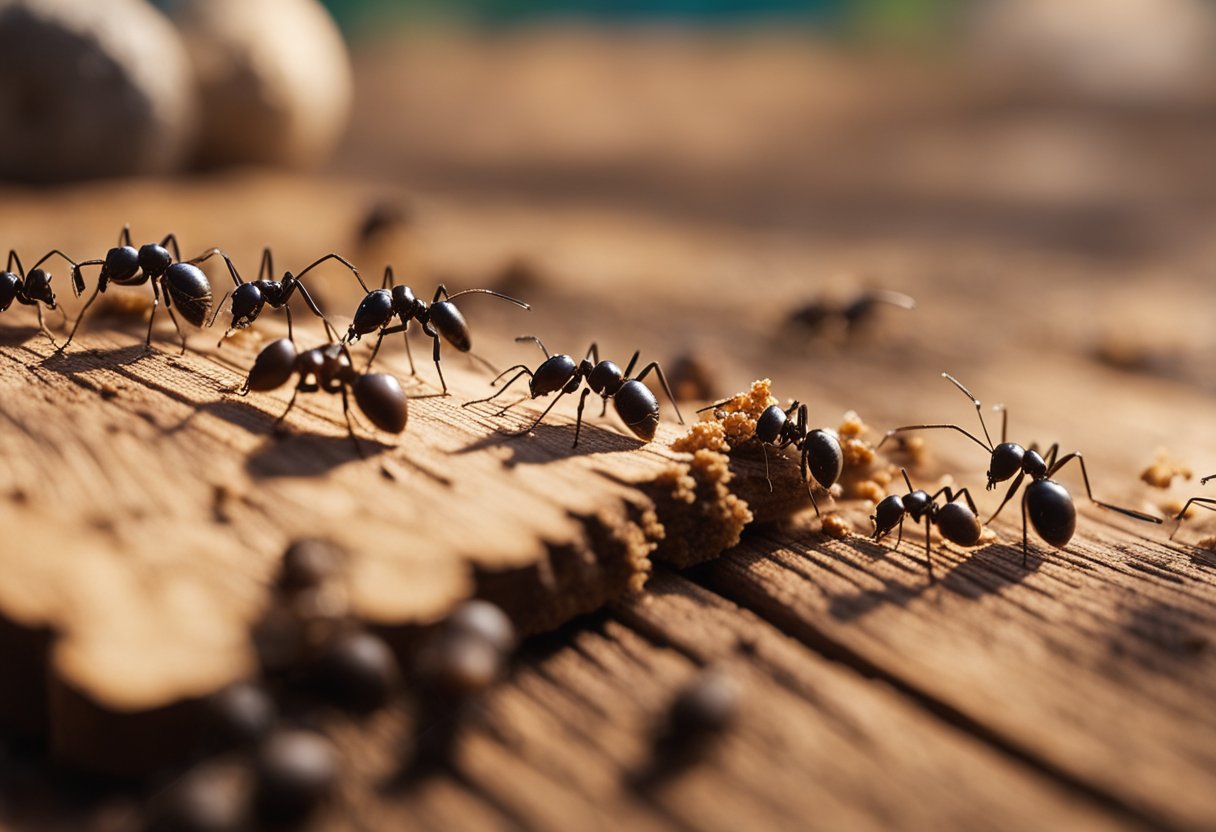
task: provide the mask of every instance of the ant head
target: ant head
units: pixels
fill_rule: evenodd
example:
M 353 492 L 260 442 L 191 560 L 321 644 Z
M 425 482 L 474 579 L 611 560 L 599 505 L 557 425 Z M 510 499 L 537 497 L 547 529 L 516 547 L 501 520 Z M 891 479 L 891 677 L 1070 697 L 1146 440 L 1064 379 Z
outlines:
M 168 250 L 159 244 L 145 244 L 138 250 L 138 264 L 144 273 L 152 277 L 156 277 L 163 274 L 172 263 L 172 258 Z
M 759 441 L 772 444 L 777 441 L 788 420 L 785 412 L 778 404 L 773 404 L 764 410 L 756 422 L 755 436 Z
M 56 308 L 56 299 L 53 291 L 50 286 L 52 275 L 42 268 L 35 268 L 28 273 L 25 283 L 25 292 L 30 298 L 42 302 L 52 309 Z
M 259 314 L 264 306 L 265 298 L 261 288 L 255 283 L 243 283 L 234 290 L 231 296 L 232 329 L 242 329 L 250 325 Z
M 1046 477 L 1047 473 L 1047 466 L 1045 461 L 1041 455 L 1033 449 L 1026 452 L 1022 461 L 1022 470 L 1034 479 L 1042 479 Z
M 915 521 L 919 521 L 925 514 L 929 512 L 932 505 L 932 498 L 926 491 L 918 489 L 911 492 L 903 497 L 903 505 L 909 516 Z
M 111 248 L 107 253 L 104 263 L 104 271 L 108 278 L 120 281 L 133 277 L 140 267 L 140 253 L 130 245 Z
M 875 514 L 870 518 L 875 525 L 873 539 L 878 540 L 896 526 L 904 517 L 906 511 L 905 500 L 898 495 L 890 495 L 880 501 L 876 507 Z
M 1008 480 L 1021 470 L 1025 451 L 1021 446 L 1014 443 L 1001 443 L 993 449 L 987 474 L 988 481 L 986 487 L 989 491 L 994 488 L 996 483 Z
M 624 376 L 620 367 L 613 362 L 604 360 L 595 365 L 587 376 L 588 384 L 595 393 L 607 396 L 615 395 L 622 385 Z

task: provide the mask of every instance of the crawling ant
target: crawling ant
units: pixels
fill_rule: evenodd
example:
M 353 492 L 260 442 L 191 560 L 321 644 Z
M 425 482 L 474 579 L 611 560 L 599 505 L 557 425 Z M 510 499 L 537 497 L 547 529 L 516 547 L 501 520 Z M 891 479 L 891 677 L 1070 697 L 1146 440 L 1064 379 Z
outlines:
M 219 343 L 236 331 L 247 328 L 257 319 L 267 304 L 273 309 L 282 309 L 286 312 L 289 340 L 294 341 L 291 310 L 289 302 L 297 291 L 313 314 L 322 320 L 328 335 L 335 341 L 339 340 L 338 335 L 308 291 L 301 278 L 311 270 L 328 261 L 335 260 L 347 267 L 358 277 L 357 269 L 343 257 L 335 253 L 328 254 L 318 259 L 297 274 L 287 271 L 281 281 L 274 280 L 273 256 L 268 246 L 263 252 L 257 280 L 247 282 L 242 279 L 231 259 L 226 253 L 215 250 L 223 257 L 236 287 L 231 293 L 232 301 L 231 305 L 232 323 Z M 228 294 L 226 293 L 216 310 L 217 317 Z M 208 325 L 214 324 L 214 315 Z
M 504 392 L 521 377 L 528 376 L 530 398 L 534 399 L 557 392 L 557 397 L 527 428 L 511 435 L 525 435 L 535 428 L 564 395 L 576 392 L 585 380 L 587 384 L 579 401 L 573 447 L 577 447 L 586 399 L 593 392 L 604 399 L 604 413 L 610 398 L 619 417 L 636 436 L 647 443 L 654 438 L 659 421 L 659 402 L 642 381 L 651 371 L 655 372 L 682 425 L 684 422 L 664 374 L 657 362 L 650 363 L 634 378 L 630 377 L 641 352 L 636 350 L 623 372 L 613 361 L 600 360 L 597 345 L 592 343 L 582 361 L 576 363 L 571 356 L 563 354 L 551 355 L 539 337 L 529 335 L 515 338 L 517 342 L 532 341 L 544 353 L 545 359 L 534 372 L 522 364 L 507 368 L 492 381 L 492 386 L 513 370 L 520 371 L 499 390 L 489 397 L 464 403 L 464 407 L 492 400 Z M 521 402 L 515 402 L 497 412 L 499 416 Z
M 354 369 L 348 348 L 340 341 L 300 353 L 290 339 L 279 339 L 266 346 L 257 357 L 240 395 L 245 395 L 250 391 L 269 391 L 286 384 L 293 374 L 298 374 L 298 381 L 287 408 L 276 420 L 276 425 L 283 421 L 294 406 L 300 393 L 326 392 L 331 394 L 340 393 L 349 433 L 361 455 L 363 450 L 355 433 L 350 413 L 348 389 L 352 392 L 359 408 L 376 427 L 388 433 L 400 433 L 405 430 L 408 413 L 406 396 L 395 376 L 382 373 L 359 373 Z
M 1023 494 L 1022 503 L 1024 567 L 1028 556 L 1027 517 L 1041 538 L 1053 547 L 1062 548 L 1070 541 L 1075 531 L 1076 509 L 1067 488 L 1050 478 L 1074 458 L 1080 465 L 1087 494 L 1091 502 L 1102 508 L 1142 521 L 1161 524 L 1160 518 L 1097 500 L 1093 497 L 1084 460 L 1080 452 L 1072 452 L 1058 458 L 1059 444 L 1054 443 L 1044 458 L 1033 444 L 1028 448 L 1006 441 L 1007 412 L 1003 406 L 997 406 L 1002 415 L 1001 444 L 993 444 L 984 421 L 980 401 L 956 379 L 947 373 L 942 376 L 948 380 L 973 402 L 979 415 L 986 442 L 956 424 L 928 424 L 904 426 L 888 431 L 879 447 L 895 434 L 905 431 L 927 429 L 950 429 L 962 433 L 990 454 L 986 490 L 994 490 L 997 483 L 1016 477 L 1000 506 L 986 522 L 990 524 L 1014 495 L 1027 475 L 1032 479 Z
M 908 295 L 890 290 L 865 290 L 848 302 L 835 303 L 823 298 L 817 299 L 793 311 L 787 318 L 787 324 L 797 327 L 810 335 L 818 335 L 830 322 L 839 321 L 847 336 L 863 326 L 872 318 L 879 305 L 887 305 L 909 310 L 915 309 L 915 300 Z
M 81 269 L 86 266 L 98 265 L 102 266 L 96 288 L 79 313 L 68 338 L 59 349 L 63 350 L 70 344 L 84 316 L 99 294 L 104 293 L 111 282 L 124 286 L 135 286 L 150 282 L 153 293 L 153 304 L 145 346 L 150 349 L 154 321 L 162 288 L 165 294 L 165 305 L 181 339 L 183 354 L 186 346 L 186 338 L 173 311 L 174 303 L 189 323 L 201 327 L 207 319 L 212 304 L 212 290 L 205 274 L 196 265 L 219 251 L 213 249 L 189 261 L 182 261 L 175 234 L 170 233 L 159 243 L 148 243 L 137 249 L 132 247 L 129 226 L 125 226 L 119 236 L 119 245 L 109 250 L 104 259 L 87 260 L 74 265 L 72 276 L 74 294 L 78 297 L 84 292 L 85 284 Z M 172 256 L 166 246 L 170 245 L 173 250 Z
M 946 485 L 931 495 L 922 489 L 914 489 L 905 469 L 901 468 L 901 472 L 909 492 L 903 496 L 891 494 L 879 502 L 871 519 L 875 526 L 873 540 L 877 541 L 897 527 L 897 551 L 902 541 L 902 528 L 906 517 L 915 522 L 925 521 L 926 538 L 925 542 L 926 560 L 930 582 L 934 581 L 931 557 L 930 528 L 936 524 L 942 537 L 960 546 L 971 547 L 980 542 L 982 527 L 977 517 L 977 509 L 968 490 L 964 488 L 956 492 Z M 944 495 L 946 502 L 942 506 L 937 505 L 937 498 Z M 966 505 L 955 501 L 964 497 Z
M 0 273 L 0 312 L 6 311 L 15 299 L 19 304 L 36 307 L 40 331 L 51 341 L 52 346 L 58 346 L 45 324 L 42 308 L 43 303 L 49 309 L 63 311 L 57 304 L 55 295 L 50 285 L 53 276 L 40 266 L 53 255 L 59 256 L 75 267 L 76 263 L 57 249 L 53 249 L 37 261 L 27 274 L 15 250 L 10 250 L 6 270 Z M 14 263 L 17 271 L 13 271 Z
M 758 442 L 764 455 L 766 478 L 771 492 L 772 488 L 766 445 L 781 449 L 792 446 L 799 452 L 801 475 L 817 516 L 821 514 L 807 473 L 826 491 L 836 482 L 843 470 L 843 452 L 835 433 L 822 429 L 808 430 L 808 407 L 796 400 L 784 410 L 777 404 L 769 405 L 757 419 L 753 438 Z M 698 410 L 702 412 L 717 409 L 731 400 L 727 399 Z
M 1191 497 L 1184 505 L 1180 512 L 1173 518 L 1178 522 L 1170 538 L 1172 540 L 1179 530 L 1188 510 L 1193 503 L 1207 509 L 1216 511 L 1216 499 L 1205 497 Z M 1205 477 L 1200 480 L 1200 485 L 1204 485 L 1211 480 L 1216 479 L 1216 473 Z
M 430 304 L 417 298 L 409 286 L 396 285 L 392 265 L 386 267 L 381 288 L 371 291 L 356 270 L 354 275 L 367 294 L 356 310 L 353 320 L 343 341 L 349 343 L 356 341 L 362 336 L 378 331 L 378 337 L 367 366 L 371 366 L 385 336 L 401 332 L 404 338 L 412 375 L 416 373 L 408 338 L 408 328 L 411 320 L 417 320 L 426 335 L 433 339 L 433 359 L 442 387 L 442 395 L 447 395 L 448 390 L 440 364 L 441 337 L 459 351 L 470 354 L 471 342 L 469 327 L 463 315 L 453 302 L 455 298 L 469 294 L 486 294 L 505 300 L 527 310 L 531 307 L 526 303 L 490 289 L 468 289 L 450 295 L 443 283 L 438 286 Z M 394 317 L 401 323 L 391 326 Z

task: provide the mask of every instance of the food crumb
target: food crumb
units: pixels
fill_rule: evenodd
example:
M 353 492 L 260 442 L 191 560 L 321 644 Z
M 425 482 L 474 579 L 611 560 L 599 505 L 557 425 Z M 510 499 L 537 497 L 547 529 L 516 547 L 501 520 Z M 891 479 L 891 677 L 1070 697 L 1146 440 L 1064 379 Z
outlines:
M 838 514 L 833 513 L 825 516 L 822 521 L 822 531 L 829 536 L 835 539 L 844 539 L 848 537 L 852 534 L 852 525 L 849 520 Z
M 1204 549 L 1216 550 L 1216 536 L 1208 536 L 1198 541 L 1197 546 Z
M 672 450 L 683 452 L 694 453 L 700 450 L 709 450 L 725 453 L 731 449 L 726 439 L 727 430 L 721 421 L 709 421 L 694 424 L 686 434 L 674 440 L 670 445 Z
M 1155 453 L 1154 461 L 1140 473 L 1140 479 L 1150 486 L 1161 489 L 1169 488 L 1174 478 L 1179 477 L 1185 480 L 1190 480 L 1193 476 L 1193 470 L 1173 459 L 1165 448 L 1159 448 Z
M 838 431 L 839 436 L 843 439 L 856 439 L 862 437 L 869 429 L 858 414 L 854 411 L 850 410 L 843 415 Z
M 867 465 L 873 461 L 875 457 L 874 449 L 862 439 L 850 438 L 842 441 L 842 450 L 845 467 L 857 467 L 863 465 Z

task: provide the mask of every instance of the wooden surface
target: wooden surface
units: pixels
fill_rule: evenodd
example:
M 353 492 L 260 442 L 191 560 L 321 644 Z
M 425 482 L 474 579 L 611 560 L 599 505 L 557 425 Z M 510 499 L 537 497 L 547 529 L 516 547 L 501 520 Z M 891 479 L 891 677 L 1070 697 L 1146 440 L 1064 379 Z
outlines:
M 586 564 L 540 599 L 556 621 L 603 603 L 601 611 L 524 642 L 510 679 L 483 701 L 464 729 L 451 768 L 414 785 L 395 778 L 415 727 L 405 700 L 360 723 L 327 711 L 317 721 L 347 759 L 341 800 L 319 828 L 994 828 L 1209 829 L 1216 826 L 1216 623 L 1215 554 L 1194 545 L 1213 530 L 1205 512 L 1168 542 L 1169 527 L 1143 526 L 1088 505 L 1076 470 L 1060 476 L 1078 499 L 1078 536 L 1062 551 L 1035 543 L 1024 570 L 1016 505 L 993 524 L 994 543 L 969 552 L 933 545 L 939 582 L 926 582 L 920 527 L 909 530 L 900 552 L 858 537 L 828 540 L 812 514 L 752 528 L 721 558 L 680 572 L 638 557 L 654 543 L 641 516 L 651 495 L 594 471 L 635 471 L 640 481 L 680 456 L 623 440 L 610 417 L 586 433 L 589 453 L 566 457 L 574 404 L 557 409 L 553 429 L 460 455 L 496 424 L 482 408 L 458 414 L 443 400 L 417 399 L 404 442 L 360 462 L 343 436 L 337 400 L 304 401 L 285 440 L 268 433 L 285 396 L 231 397 L 254 347 L 231 344 L 203 355 L 142 357 L 140 322 L 97 322 L 82 351 L 49 361 L 24 311 L 4 314 L 0 459 L 4 494 L 3 654 L 34 679 L 44 657 L 106 691 L 126 656 L 114 644 L 137 644 L 189 696 L 244 666 L 241 625 L 256 614 L 281 546 L 300 529 L 346 534 L 367 571 L 354 592 L 361 615 L 383 626 L 430 619 L 456 596 L 504 588 L 485 577 L 561 555 Z M 418 157 L 442 157 L 414 189 L 256 174 L 170 183 L 109 183 L 55 191 L 0 193 L 0 224 L 24 255 L 54 245 L 95 257 L 127 220 L 139 237 L 176 230 L 189 251 L 218 242 L 251 268 L 264 241 L 290 266 L 338 248 L 373 276 L 391 258 L 416 287 L 494 285 L 507 260 L 526 255 L 537 273 L 521 290 L 535 312 L 467 304 L 478 351 L 500 366 L 537 357 L 510 336 L 534 331 L 554 350 L 580 354 L 591 339 L 622 359 L 635 348 L 665 363 L 692 349 L 712 363 L 720 394 L 771 376 L 776 396 L 808 400 L 814 425 L 834 426 L 853 408 L 877 431 L 902 423 L 953 421 L 975 429 L 974 409 L 938 375 L 950 370 L 988 403 L 1009 405 L 1011 438 L 1084 451 L 1097 497 L 1156 512 L 1202 490 L 1195 479 L 1158 492 L 1136 478 L 1162 446 L 1202 475 L 1216 470 L 1210 373 L 1211 239 L 1216 200 L 1187 169 L 1199 156 L 1140 153 L 1133 140 L 1091 157 L 1072 191 L 1045 177 L 969 191 L 965 180 L 926 210 L 918 178 L 835 177 L 833 192 L 817 191 L 826 168 L 805 170 L 754 224 L 673 199 L 638 208 L 647 191 L 680 190 L 666 180 L 605 197 L 562 188 L 526 188 L 494 174 L 498 160 L 460 146 L 411 148 Z M 5 761 L 0 820 L 19 829 L 136 829 L 148 789 L 104 789 L 69 778 L 43 752 L 17 753 Z M 741 723 L 699 763 L 679 772 L 650 770 L 650 740 L 674 691 L 706 663 L 722 664 L 744 684 Z M 804 339 L 779 327 L 792 304 L 822 292 L 843 297 L 865 284 L 895 287 L 918 298 L 916 312 L 889 311 L 865 337 Z M 958 435 L 935 433 L 913 480 L 927 486 L 946 474 L 973 491 L 986 518 L 1000 497 L 982 490 L 987 457 Z M 943 105 L 912 128 L 926 147 L 939 130 L 958 143 L 973 133 L 1022 137 L 1042 128 L 1030 115 Z M 408 194 L 415 222 L 360 250 L 352 234 L 371 197 Z M 324 274 L 319 291 L 340 327 L 354 305 L 347 277 Z M 444 369 L 460 396 L 483 395 L 485 378 L 449 356 Z M 1157 147 L 1187 148 L 1207 128 L 1177 118 Z M 865 536 L 872 505 L 842 500 L 835 509 Z M 57 643 L 38 625 L 52 609 L 80 626 Z M 616 572 L 592 555 L 623 521 Z M 121 475 L 100 472 L 98 442 L 129 460 Z M 1165 195 L 1144 184 L 1168 164 L 1179 187 Z M 700 156 L 682 164 L 673 153 L 671 179 L 702 175 Z M 16 555 L 11 540 L 31 540 L 45 557 Z M 400 345 L 387 342 L 386 365 L 402 372 Z M 434 373 L 422 345 L 414 350 L 424 383 Z M 333 502 L 334 524 L 313 509 L 317 496 Z M 32 706 L 25 683 L 0 694 Z M 1132 168 L 1121 189 L 1093 184 Z M 1125 114 L 1086 116 L 1121 130 Z M 963 168 L 985 169 L 982 141 Z M 219 604 L 231 617 L 195 627 Z M 196 615 L 157 616 L 170 601 Z M 96 614 L 101 602 L 122 606 L 122 615 Z M 622 592 L 649 571 L 644 593 Z M 489 494 L 506 477 L 521 490 Z M 568 172 L 594 163 L 562 157 Z M 848 222 L 834 211 L 848 194 Z M 170 621 L 153 633 L 134 625 Z

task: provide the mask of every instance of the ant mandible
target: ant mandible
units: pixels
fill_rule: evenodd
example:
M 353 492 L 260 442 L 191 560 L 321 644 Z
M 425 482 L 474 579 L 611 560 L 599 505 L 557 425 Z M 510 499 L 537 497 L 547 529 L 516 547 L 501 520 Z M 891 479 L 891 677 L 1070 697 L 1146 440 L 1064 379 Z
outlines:
M 433 339 L 433 359 L 442 387 L 442 395 L 449 394 L 440 363 L 441 336 L 460 352 L 468 353 L 494 371 L 484 360 L 471 353 L 471 337 L 469 327 L 463 315 L 452 301 L 460 296 L 470 294 L 486 294 L 508 301 L 528 311 L 531 307 L 527 303 L 489 289 L 468 289 L 450 295 L 443 283 L 439 285 L 430 304 L 416 297 L 410 287 L 396 284 L 392 265 L 386 266 L 381 288 L 371 291 L 356 270 L 355 276 L 367 294 L 356 310 L 353 320 L 343 341 L 349 344 L 370 333 L 380 331 L 367 366 L 371 366 L 385 336 L 401 332 L 404 338 L 412 376 L 416 374 L 408 337 L 410 319 L 418 321 L 426 335 Z M 401 322 L 395 326 L 390 326 L 394 317 Z
M 287 271 L 281 281 L 274 280 L 273 256 L 270 247 L 265 247 L 263 252 L 257 280 L 247 282 L 243 280 L 231 259 L 226 253 L 217 250 L 209 253 L 202 260 L 217 252 L 223 257 L 236 287 L 231 292 L 231 306 L 232 322 L 219 343 L 236 331 L 249 327 L 259 316 L 267 304 L 273 309 L 283 309 L 286 313 L 288 329 L 288 339 L 294 341 L 291 310 L 289 302 L 297 290 L 311 312 L 322 321 L 328 334 L 335 342 L 339 340 L 339 336 L 310 294 L 301 279 L 308 272 L 327 261 L 336 260 L 359 276 L 356 267 L 340 255 L 331 253 L 319 258 L 297 274 Z M 213 324 L 228 295 L 226 292 L 208 326 Z
M 929 424 L 902 426 L 888 431 L 879 447 L 895 434 L 910 430 L 933 429 L 950 429 L 960 432 L 990 453 L 986 490 L 994 489 L 997 483 L 1016 477 L 1000 506 L 986 522 L 990 524 L 1014 495 L 1027 475 L 1032 479 L 1023 494 L 1022 503 L 1024 567 L 1028 556 L 1027 517 L 1041 538 L 1053 547 L 1062 548 L 1070 541 L 1075 531 L 1076 509 L 1068 489 L 1050 478 L 1074 458 L 1080 465 L 1088 498 L 1098 506 L 1138 520 L 1160 524 L 1162 519 L 1137 511 L 1096 500 L 1093 496 L 1084 460 L 1080 452 L 1071 452 L 1057 459 L 1059 443 L 1052 444 L 1045 459 L 1033 444 L 1030 448 L 1006 441 L 1007 412 L 1003 406 L 997 406 L 1002 415 L 1001 444 L 993 444 L 983 418 L 981 402 L 952 375 L 941 374 L 972 401 L 979 416 L 986 442 L 956 424 Z
M 605 411 L 610 398 L 618 415 L 635 436 L 647 443 L 654 438 L 659 420 L 659 403 L 655 396 L 641 381 L 654 370 L 680 421 L 684 422 L 661 367 L 655 362 L 650 363 L 634 378 L 630 377 L 641 352 L 636 350 L 624 371 L 612 361 L 600 361 L 597 344 L 592 343 L 582 361 L 576 363 L 571 356 L 563 354 L 551 355 L 539 337 L 529 335 L 516 337 L 517 342 L 532 341 L 544 353 L 545 359 L 534 372 L 522 364 L 507 368 L 492 381 L 492 386 L 513 370 L 520 371 L 499 390 L 489 397 L 464 403 L 462 408 L 489 401 L 504 393 L 519 377 L 528 376 L 530 398 L 534 399 L 557 392 L 555 399 L 527 428 L 511 435 L 525 435 L 537 426 L 564 395 L 576 392 L 583 382 L 588 383 L 579 401 L 573 446 L 577 448 L 586 398 L 593 392 L 604 398 Z M 526 399 L 522 399 L 503 408 L 495 415 L 500 415 Z
M 63 351 L 71 342 L 84 316 L 99 294 L 104 293 L 110 282 L 125 286 L 138 286 L 150 281 L 153 293 L 153 305 L 147 331 L 146 346 L 150 350 L 155 314 L 160 302 L 160 291 L 164 290 L 166 307 L 182 342 L 182 353 L 186 347 L 186 338 L 173 311 L 174 303 L 189 323 L 202 327 L 211 309 L 212 291 L 206 276 L 195 264 L 220 251 L 214 248 L 189 261 L 182 261 L 175 234 L 170 233 L 158 244 L 149 242 L 138 249 L 132 247 L 129 226 L 125 226 L 119 236 L 119 245 L 109 250 L 104 259 L 87 260 L 74 265 L 72 276 L 74 294 L 79 298 L 85 287 L 81 267 L 101 265 L 97 286 L 80 311 L 67 340 L 58 348 Z M 167 248 L 170 244 L 173 250 L 172 256 Z
M 930 529 L 936 524 L 942 537 L 960 546 L 971 547 L 979 543 L 983 529 L 978 519 L 976 507 L 968 490 L 964 488 L 956 492 L 946 485 L 931 495 L 922 489 L 914 489 L 905 469 L 901 468 L 901 472 L 909 492 L 902 496 L 895 494 L 889 495 L 879 502 L 871 519 L 875 526 L 873 540 L 878 541 L 893 528 L 898 528 L 896 551 L 902 542 L 902 528 L 906 516 L 915 522 L 925 521 L 925 548 L 927 569 L 930 582 L 935 580 L 932 567 Z M 946 503 L 938 506 L 936 500 L 944 494 Z M 966 505 L 955 501 L 964 497 Z
M 58 346 L 45 324 L 41 305 L 45 304 L 49 309 L 63 311 L 57 304 L 55 295 L 50 285 L 52 278 L 51 274 L 40 266 L 48 259 L 56 254 L 75 267 L 75 262 L 57 249 L 53 249 L 37 261 L 27 274 L 16 251 L 10 250 L 5 272 L 0 272 L 0 313 L 7 311 L 14 300 L 23 305 L 35 306 L 40 330 L 50 341 L 53 346 Z M 14 263 L 17 271 L 13 271 Z
M 298 381 L 287 408 L 276 420 L 276 425 L 283 421 L 294 406 L 300 393 L 326 392 L 331 394 L 340 393 L 349 434 L 360 454 L 364 454 L 351 420 L 348 390 L 353 393 L 357 406 L 377 428 L 389 433 L 404 432 L 408 416 L 407 397 L 395 376 L 383 373 L 359 373 L 354 368 L 348 348 L 341 342 L 332 343 L 300 353 L 291 339 L 278 339 L 264 348 L 254 362 L 240 395 L 245 395 L 250 391 L 267 391 L 279 388 L 290 380 L 293 374 L 298 374 Z
M 820 512 L 808 475 L 826 491 L 838 480 L 843 470 L 843 453 L 838 439 L 833 432 L 823 429 L 808 430 L 808 407 L 796 400 L 784 411 L 778 404 L 769 405 L 757 419 L 753 437 L 759 444 L 764 455 L 766 480 L 772 492 L 766 445 L 781 449 L 792 446 L 799 451 L 801 475 L 817 516 Z M 698 413 L 716 409 L 731 400 L 727 399 L 700 409 Z M 797 421 L 793 418 L 797 412 Z
M 1205 497 L 1191 497 L 1184 505 L 1180 512 L 1173 518 L 1178 522 L 1169 539 L 1173 540 L 1179 530 L 1188 510 L 1193 503 L 1205 508 L 1216 511 L 1216 499 Z M 1205 477 L 1200 480 L 1200 485 L 1204 485 L 1216 478 L 1216 473 Z

